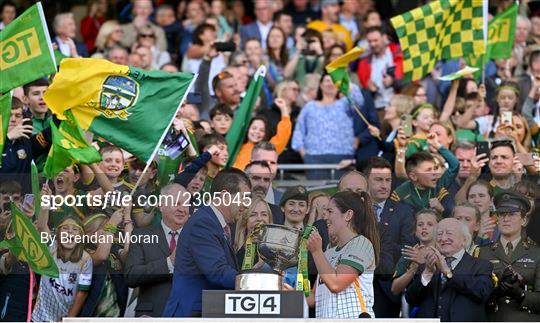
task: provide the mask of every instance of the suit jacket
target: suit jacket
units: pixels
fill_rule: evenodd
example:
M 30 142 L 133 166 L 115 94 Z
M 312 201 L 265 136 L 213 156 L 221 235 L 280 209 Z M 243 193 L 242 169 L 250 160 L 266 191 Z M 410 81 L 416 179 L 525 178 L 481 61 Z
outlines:
M 173 279 L 173 284 L 163 316 L 168 317 L 188 317 L 200 315 L 202 308 L 202 290 L 211 290 L 234 289 L 236 276 L 239 271 L 233 246 L 225 238 L 224 231 L 216 215 L 208 205 L 197 210 L 189 219 L 182 230 L 178 242 Z
M 135 309 L 136 316 L 147 315 L 154 317 L 160 317 L 165 306 L 170 291 L 172 280 L 172 274 L 170 274 L 166 259 L 170 254 L 166 236 L 161 223 L 137 229 L 132 233 L 135 235 L 158 235 L 158 243 L 135 243 L 131 244 L 125 270 L 125 278 L 128 286 L 134 288 L 139 287 L 139 294 L 136 308 Z
M 281 209 L 278 205 L 270 204 L 269 205 L 270 209 L 272 214 L 273 224 L 277 224 L 282 225 L 284 224 L 284 215 Z
M 262 41 L 262 37 L 258 26 L 255 20 L 254 22 L 244 25 L 240 26 L 241 47 L 244 48 L 245 44 L 246 41 L 251 38 L 255 38 Z
M 409 205 L 391 200 L 387 199 L 381 214 L 381 220 L 379 223 L 379 232 L 381 244 L 381 249 L 379 263 L 375 273 L 379 274 L 393 276 L 395 265 L 401 256 L 401 250 L 403 246 L 408 245 L 412 246 L 416 243 L 415 232 L 415 226 L 414 211 Z
M 441 321 L 487 321 L 486 308 L 487 303 L 493 290 L 493 284 L 491 276 L 493 267 L 491 263 L 485 260 L 474 258 L 465 252 L 462 259 L 453 270 L 453 277 L 447 281 L 443 287 L 441 283 L 441 273 L 436 271 L 427 286 L 423 286 L 421 279 L 421 275 L 417 275 L 409 286 L 406 292 L 406 300 L 412 306 L 418 306 L 419 310 L 417 314 L 417 318 L 435 318 L 439 317 Z M 443 306 L 440 311 L 440 317 L 437 308 L 444 298 L 450 306 Z

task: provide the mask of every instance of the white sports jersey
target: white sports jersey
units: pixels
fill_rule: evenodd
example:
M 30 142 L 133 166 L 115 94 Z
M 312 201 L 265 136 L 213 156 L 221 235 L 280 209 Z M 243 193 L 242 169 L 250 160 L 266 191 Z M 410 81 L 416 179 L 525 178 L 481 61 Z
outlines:
M 53 321 L 59 321 L 68 314 L 70 308 L 74 302 L 77 291 L 82 290 L 89 290 L 91 284 L 92 274 L 92 260 L 88 253 L 84 252 L 80 261 L 76 263 L 70 262 L 63 262 L 56 254 L 56 246 L 54 243 L 50 248 L 51 253 L 59 270 L 59 277 L 55 278 L 42 275 L 36 304 L 31 317 L 32 321 L 36 322 Z
M 356 281 L 344 290 L 338 293 L 332 293 L 326 286 L 319 277 L 317 282 L 316 293 L 316 318 L 346 318 L 351 319 L 358 318 L 362 312 L 367 312 L 373 319 L 375 316 L 372 308 L 374 303 L 373 280 L 375 268 L 375 258 L 373 246 L 369 240 L 362 235 L 358 235 L 340 249 L 336 247 L 326 250 L 325 255 L 331 264 L 336 267 L 340 264 L 347 265 L 357 269 L 360 274 Z

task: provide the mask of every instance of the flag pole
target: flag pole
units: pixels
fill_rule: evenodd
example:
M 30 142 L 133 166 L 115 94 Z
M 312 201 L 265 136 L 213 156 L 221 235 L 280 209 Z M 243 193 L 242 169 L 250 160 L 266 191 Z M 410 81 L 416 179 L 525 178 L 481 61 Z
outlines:
M 143 177 L 144 177 L 157 153 L 160 146 L 178 113 L 181 108 L 184 101 L 186 100 L 187 96 L 195 82 L 197 80 L 198 74 L 194 74 L 194 76 L 185 93 L 183 97 L 180 101 L 177 108 L 175 113 L 169 122 L 155 148 L 148 160 L 146 161 L 146 165 L 131 192 L 130 194 L 131 198 L 140 184 Z
M 27 317 L 26 322 L 31 322 L 32 306 L 33 294 L 34 280 L 35 276 L 30 266 L 28 266 L 29 268 L 29 276 L 30 274 L 29 281 L 28 300 L 27 313 Z
M 369 127 L 369 126 L 373 126 L 367 119 L 360 110 L 360 109 L 356 103 L 351 99 L 349 95 L 345 95 L 348 99 L 350 104 L 354 109 L 355 111 L 366 125 Z M 379 136 L 376 137 L 376 138 L 382 141 L 381 137 Z
M 484 54 L 482 60 L 482 84 L 485 84 L 485 79 L 486 73 L 485 73 L 487 61 L 488 49 L 488 13 L 489 15 L 488 8 L 488 1 L 483 1 L 483 25 L 484 47 Z

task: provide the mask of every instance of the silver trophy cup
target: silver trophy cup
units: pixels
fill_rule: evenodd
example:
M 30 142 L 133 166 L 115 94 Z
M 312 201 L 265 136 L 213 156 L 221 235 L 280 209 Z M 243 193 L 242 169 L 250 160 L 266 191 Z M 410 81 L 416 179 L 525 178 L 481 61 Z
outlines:
M 281 290 L 283 285 L 283 271 L 288 268 L 296 265 L 298 261 L 298 257 L 299 247 L 302 236 L 302 231 L 300 230 L 281 225 L 269 224 L 265 224 L 262 228 L 258 245 L 258 254 L 260 258 L 271 267 L 271 270 L 257 269 L 243 270 L 236 278 L 236 290 L 249 290 L 270 291 Z

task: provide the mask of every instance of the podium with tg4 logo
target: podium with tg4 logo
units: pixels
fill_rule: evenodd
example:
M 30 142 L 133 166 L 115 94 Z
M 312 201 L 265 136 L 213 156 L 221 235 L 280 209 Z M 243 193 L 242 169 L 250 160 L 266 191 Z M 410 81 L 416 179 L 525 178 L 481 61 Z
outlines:
M 215 318 L 304 318 L 304 299 L 303 292 L 299 291 L 249 291 L 219 290 L 204 290 L 202 296 L 202 317 Z

